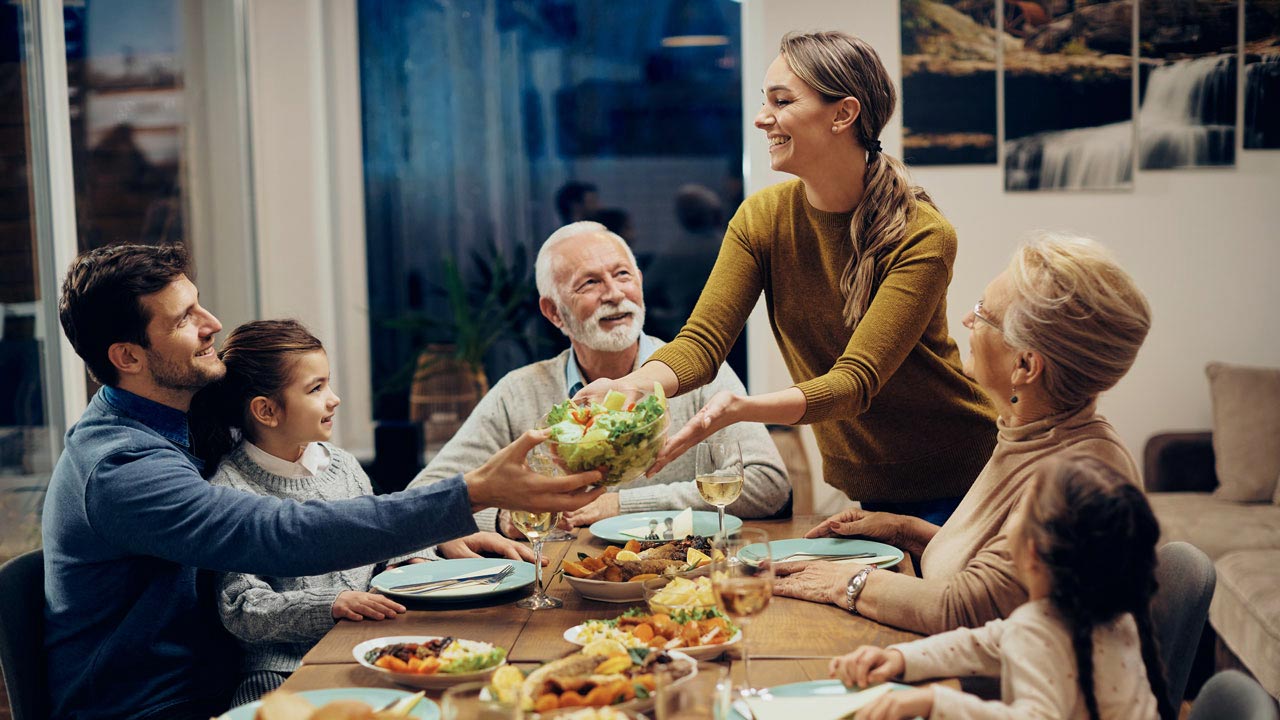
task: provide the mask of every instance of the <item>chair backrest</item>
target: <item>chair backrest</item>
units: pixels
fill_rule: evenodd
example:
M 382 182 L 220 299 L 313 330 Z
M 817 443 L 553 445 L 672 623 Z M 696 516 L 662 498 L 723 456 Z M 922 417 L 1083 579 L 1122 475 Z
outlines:
M 787 470 L 789 481 L 792 487 L 792 514 L 797 515 L 808 515 L 814 513 L 814 495 L 813 480 L 807 454 L 799 428 L 787 426 L 770 426 L 769 433 L 777 448 Z
M 1188 720 L 1217 720 L 1221 719 L 1242 720 L 1280 720 L 1280 711 L 1275 700 L 1255 681 L 1237 670 L 1226 670 L 1215 675 L 1205 684 L 1192 704 Z
M 1212 561 L 1199 549 L 1185 542 L 1171 542 L 1159 548 L 1156 574 L 1158 589 L 1152 603 L 1151 612 L 1153 631 L 1159 644 L 1166 675 L 1172 706 L 1176 708 L 1181 705 L 1216 583 L 1216 574 Z
M 45 607 L 43 561 L 43 550 L 35 550 L 12 559 L 0 567 L 0 663 L 9 700 L 13 720 L 44 720 L 48 719 L 44 634 L 44 613 Z

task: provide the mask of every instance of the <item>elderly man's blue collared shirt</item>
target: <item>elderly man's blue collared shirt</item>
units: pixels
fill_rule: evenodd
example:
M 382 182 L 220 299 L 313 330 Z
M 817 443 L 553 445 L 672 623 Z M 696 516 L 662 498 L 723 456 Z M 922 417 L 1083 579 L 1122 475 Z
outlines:
M 568 396 L 572 397 L 585 386 L 586 382 L 582 375 L 575 353 L 571 344 L 565 370 L 566 378 L 566 386 L 568 390 Z M 639 338 L 639 346 L 635 368 L 639 367 L 645 363 L 658 347 L 654 339 L 642 333 Z

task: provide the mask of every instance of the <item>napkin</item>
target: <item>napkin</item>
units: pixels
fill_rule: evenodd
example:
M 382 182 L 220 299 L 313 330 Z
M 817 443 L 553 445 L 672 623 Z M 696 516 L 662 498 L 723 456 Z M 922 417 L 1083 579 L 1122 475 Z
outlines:
M 840 720 L 847 717 L 869 705 L 882 696 L 893 690 L 894 686 L 890 684 L 882 684 L 863 691 L 841 695 L 821 695 L 801 697 L 748 697 L 746 702 L 757 720 L 793 720 L 798 717 L 808 720 Z
M 666 531 L 662 516 L 651 516 L 659 521 L 655 529 L 651 529 L 648 524 L 634 528 L 620 531 L 620 534 L 643 540 L 648 539 L 650 532 L 656 530 L 660 539 L 672 539 L 679 540 L 693 534 L 693 509 L 687 509 L 674 516 L 672 527 L 672 538 L 665 537 Z
M 402 587 L 409 584 L 416 585 L 420 585 L 425 583 L 442 582 L 452 580 L 464 580 L 469 578 L 487 576 L 500 572 L 511 566 L 510 562 L 505 564 L 490 566 L 451 577 L 447 578 L 438 578 L 434 580 L 427 580 L 401 583 L 389 587 Z M 390 571 L 392 573 L 397 573 L 401 571 L 401 567 Z

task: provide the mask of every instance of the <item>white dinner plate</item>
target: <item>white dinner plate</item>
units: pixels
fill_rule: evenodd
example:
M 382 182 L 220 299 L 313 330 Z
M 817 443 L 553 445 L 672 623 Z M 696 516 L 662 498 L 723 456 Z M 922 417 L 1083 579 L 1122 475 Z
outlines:
M 736 646 L 742 640 L 742 632 L 740 628 L 728 642 L 716 645 L 707 645 L 675 648 L 677 651 L 697 660 L 701 661 L 714 659 Z M 583 646 L 587 644 L 580 638 L 583 625 L 579 624 L 572 627 L 565 631 L 563 636 L 566 641 L 579 646 Z
M 370 652 L 389 645 L 400 643 L 415 643 L 422 644 L 438 638 L 438 636 L 389 636 L 361 642 L 353 648 L 353 655 L 358 663 L 369 670 L 380 674 L 396 683 L 421 689 L 441 689 L 464 682 L 486 680 L 499 667 L 505 663 L 505 659 L 501 662 L 483 670 L 466 673 L 439 673 L 428 675 L 413 673 L 398 673 L 376 666 L 364 658 Z

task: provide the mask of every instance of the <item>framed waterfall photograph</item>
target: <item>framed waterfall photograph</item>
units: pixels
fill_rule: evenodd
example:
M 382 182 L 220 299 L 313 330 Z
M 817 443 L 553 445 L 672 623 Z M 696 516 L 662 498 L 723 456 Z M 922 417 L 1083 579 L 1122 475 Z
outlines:
M 1133 30 L 1134 6 L 1132 0 L 1005 0 L 1003 19 L 1005 155 L 1005 185 L 1006 191 L 1125 190 L 1132 189 L 1134 149 L 1133 95 Z
M 1243 146 L 1245 150 L 1264 149 L 1280 149 L 1280 0 L 1244 0 L 1244 32 L 1245 36 L 1244 57 L 1244 99 Z
M 997 163 L 997 33 L 995 0 L 902 0 L 900 9 L 902 54 L 902 96 L 904 159 L 911 165 L 991 164 Z
M 1139 168 L 1145 170 L 1234 165 L 1238 70 L 1239 0 L 1199 0 L 1184 2 L 1177 0 L 1139 0 L 1139 89 L 1140 103 L 1138 119 Z

